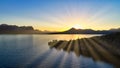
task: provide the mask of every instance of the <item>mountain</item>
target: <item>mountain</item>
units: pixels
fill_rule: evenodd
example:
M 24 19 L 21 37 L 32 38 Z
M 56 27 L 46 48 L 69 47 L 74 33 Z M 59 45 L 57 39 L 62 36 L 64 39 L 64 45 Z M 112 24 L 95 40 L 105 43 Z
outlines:
M 71 28 L 71 29 L 61 32 L 52 32 L 49 34 L 109 34 L 115 32 L 120 32 L 118 31 L 106 30 L 98 30 L 86 29 L 79 29 Z
M 90 29 L 78 29 L 72 28 L 66 31 L 64 31 L 64 33 L 68 33 L 77 34 L 81 33 L 82 34 L 87 33 L 87 34 L 95 32 L 94 30 Z
M 31 26 L 21 26 L 13 25 L 1 24 L 0 27 L 0 34 L 33 34 L 42 32 L 38 30 L 33 30 L 35 29 Z
M 15 30 L 13 31 L 22 30 L 33 30 L 35 29 L 31 26 L 19 26 L 21 27 L 14 25 L 1 24 L 0 26 L 0 30 L 3 31 L 11 31 Z

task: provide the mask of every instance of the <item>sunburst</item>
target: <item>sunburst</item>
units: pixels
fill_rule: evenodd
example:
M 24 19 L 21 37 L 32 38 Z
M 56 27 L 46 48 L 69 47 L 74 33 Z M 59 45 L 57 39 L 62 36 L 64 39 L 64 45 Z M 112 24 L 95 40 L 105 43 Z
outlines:
M 73 27 L 73 28 L 78 29 L 83 29 L 83 27 L 78 24 L 75 24 Z

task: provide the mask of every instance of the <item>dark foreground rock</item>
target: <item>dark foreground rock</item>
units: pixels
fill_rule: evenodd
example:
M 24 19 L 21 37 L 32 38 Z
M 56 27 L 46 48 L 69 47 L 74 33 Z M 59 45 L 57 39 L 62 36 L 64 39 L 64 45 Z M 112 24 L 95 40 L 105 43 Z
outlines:
M 54 48 L 58 50 L 64 50 L 66 52 L 71 53 L 69 52 L 73 52 L 77 55 L 76 56 L 80 57 L 78 56 L 82 55 L 88 57 L 94 58 L 92 59 L 95 61 L 102 61 L 112 64 L 116 66 L 116 68 L 119 68 L 120 66 L 120 62 L 119 64 L 120 58 L 120 33 L 112 33 L 114 34 L 110 34 L 96 37 L 89 38 L 85 38 L 72 40 L 53 40 L 49 42 L 48 41 L 48 46 L 49 44 L 50 48 Z

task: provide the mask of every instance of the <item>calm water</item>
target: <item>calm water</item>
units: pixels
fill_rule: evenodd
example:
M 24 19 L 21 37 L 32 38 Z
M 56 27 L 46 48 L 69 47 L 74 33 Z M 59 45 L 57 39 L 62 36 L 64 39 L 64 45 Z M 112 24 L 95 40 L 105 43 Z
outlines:
M 79 57 L 74 54 L 76 53 L 72 52 L 68 53 L 62 50 L 57 50 L 54 48 L 49 48 L 48 43 L 49 41 L 54 40 L 67 40 L 81 38 L 87 37 L 86 38 L 94 36 L 97 36 L 95 35 L 0 35 L 0 68 L 2 67 L 3 68 L 9 67 L 16 68 L 111 68 L 115 67 L 113 65 L 103 61 L 93 61 L 95 60 L 89 57 L 86 57 L 82 55 L 79 56 Z

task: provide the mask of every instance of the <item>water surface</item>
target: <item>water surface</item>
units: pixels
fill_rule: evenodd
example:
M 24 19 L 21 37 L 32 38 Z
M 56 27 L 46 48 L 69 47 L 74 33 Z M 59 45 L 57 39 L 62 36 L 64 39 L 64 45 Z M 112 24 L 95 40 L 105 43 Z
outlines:
M 22 68 L 20 67 L 27 68 L 33 68 L 31 67 L 38 68 L 113 68 L 114 66 L 113 64 L 102 61 L 96 61 L 91 57 L 87 57 L 83 55 L 80 55 L 79 57 L 73 52 L 72 51 L 69 53 L 63 50 L 58 50 L 54 48 L 50 48 L 48 44 L 49 41 L 54 40 L 68 40 L 82 38 L 87 38 L 95 36 L 101 36 L 99 35 L 0 35 L 0 67 L 13 67 Z

